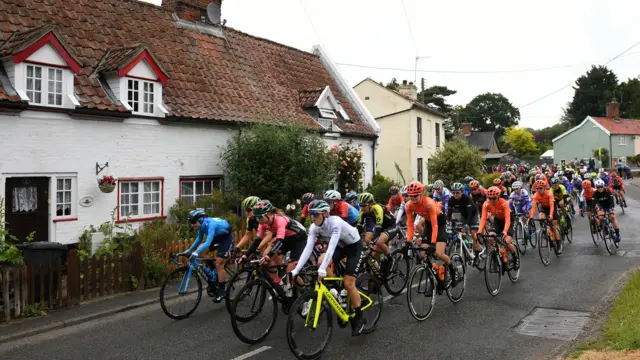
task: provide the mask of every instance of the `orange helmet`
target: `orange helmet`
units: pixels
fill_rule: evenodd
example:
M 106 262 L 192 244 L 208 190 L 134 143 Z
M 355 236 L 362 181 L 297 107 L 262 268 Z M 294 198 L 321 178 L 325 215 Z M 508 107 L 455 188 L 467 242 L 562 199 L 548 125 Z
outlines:
M 479 182 L 476 180 L 472 180 L 474 181 L 471 181 L 468 185 L 470 189 L 474 190 L 479 187 Z
M 502 184 L 502 180 L 499 178 L 497 178 L 493 180 L 493 184 L 496 186 L 500 186 Z
M 500 197 L 501 193 L 502 193 L 501 189 L 495 186 L 491 186 L 487 191 L 487 197 L 490 199 L 494 199 Z
M 419 195 L 423 193 L 425 189 L 425 187 L 421 182 L 417 181 L 411 181 L 407 186 L 407 192 L 408 196 L 415 196 Z
M 591 182 L 588 180 L 584 180 L 582 183 L 583 188 L 588 189 L 591 187 Z
M 541 180 L 536 180 L 534 184 L 534 189 L 545 188 L 546 188 L 546 182 L 544 180 L 540 179 Z

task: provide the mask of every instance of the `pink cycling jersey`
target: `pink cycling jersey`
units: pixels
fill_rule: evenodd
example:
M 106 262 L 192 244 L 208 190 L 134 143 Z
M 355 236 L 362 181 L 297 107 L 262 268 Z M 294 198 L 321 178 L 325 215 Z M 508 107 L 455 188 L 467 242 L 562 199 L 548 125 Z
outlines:
M 295 236 L 296 232 L 286 228 L 289 222 L 288 218 L 278 215 L 274 215 L 274 219 L 272 224 L 260 224 L 259 229 L 258 227 L 257 237 L 263 238 L 265 232 L 267 231 L 271 232 L 276 239 L 285 239 L 286 237 Z

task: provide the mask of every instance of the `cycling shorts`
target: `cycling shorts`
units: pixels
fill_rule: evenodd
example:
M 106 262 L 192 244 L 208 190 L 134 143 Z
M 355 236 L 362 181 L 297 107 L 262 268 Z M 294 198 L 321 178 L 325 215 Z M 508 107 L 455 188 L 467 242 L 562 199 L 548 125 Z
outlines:
M 542 211 L 546 216 L 548 219 L 552 216 L 554 220 L 559 220 L 558 209 L 559 204 L 558 206 L 557 200 L 554 206 L 554 210 L 553 214 L 550 214 L 551 207 L 542 207 Z
M 495 231 L 498 234 L 503 233 L 506 225 L 506 221 L 504 219 L 502 220 L 494 217 L 494 221 Z M 509 236 L 513 236 L 513 229 L 511 226 L 507 231 L 507 235 Z
M 442 242 L 447 243 L 448 235 L 446 231 L 446 218 L 444 214 L 440 214 L 437 218 L 438 229 L 436 242 Z M 432 226 L 431 221 L 425 221 L 424 228 L 424 233 L 423 233 L 425 240 L 429 243 L 431 242 Z
M 375 219 L 371 218 L 366 218 L 365 221 L 365 232 L 368 232 L 375 233 L 376 228 L 376 224 Z M 399 231 L 398 227 L 396 226 L 392 226 L 381 231 L 386 234 L 389 240 L 394 238 L 398 235 Z
M 298 261 L 306 245 L 307 238 L 307 234 L 305 232 L 301 232 L 295 235 L 287 237 L 282 241 L 282 245 L 277 254 L 285 255 L 288 251 L 290 253 L 289 257 L 291 261 Z
M 332 259 L 334 264 L 338 264 L 342 259 L 346 257 L 346 267 L 344 275 L 357 276 L 360 270 L 360 267 L 363 261 L 364 255 L 362 241 L 357 242 L 344 247 L 338 246 L 335 248 Z
M 217 248 L 217 253 L 216 257 L 224 259 L 228 258 L 228 254 L 234 244 L 234 236 L 230 230 L 229 233 L 215 236 L 210 246 L 209 247 L 209 251 L 213 252 Z

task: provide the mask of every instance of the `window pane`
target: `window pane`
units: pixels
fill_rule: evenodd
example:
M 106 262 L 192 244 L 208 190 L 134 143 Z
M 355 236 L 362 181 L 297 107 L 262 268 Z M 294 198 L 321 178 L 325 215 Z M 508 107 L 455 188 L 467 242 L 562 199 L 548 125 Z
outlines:
M 150 201 L 158 203 L 160 202 L 160 194 L 158 193 L 153 193 L 151 194 L 152 196 L 152 200 Z
M 58 105 L 62 105 L 62 95 L 58 94 L 57 96 L 56 94 L 55 104 Z
M 129 208 L 131 209 L 130 212 L 132 216 L 135 216 L 139 214 L 138 207 L 138 205 L 133 205 Z
M 143 203 L 146 204 L 150 203 L 151 201 L 151 193 L 144 193 L 143 196 Z
M 49 81 L 48 84 L 48 92 L 53 93 L 55 88 L 55 82 L 53 81 Z
M 154 204 L 152 207 L 152 213 L 155 214 L 160 214 L 160 205 L 158 204 Z
M 137 193 L 133 193 L 135 194 L 130 195 L 130 203 L 133 204 L 138 204 L 139 202 L 139 195 Z
M 154 182 L 153 185 L 153 191 L 160 191 L 160 182 Z
M 50 93 L 48 95 L 48 104 L 52 105 L 55 104 L 55 98 L 54 94 Z
M 137 182 L 132 182 L 134 183 L 130 183 L 130 192 L 133 193 L 138 193 L 139 189 L 139 183 Z
M 40 91 L 42 90 L 41 87 L 41 80 L 36 79 L 35 82 L 35 89 L 36 91 Z
M 148 204 L 145 204 L 143 207 L 143 214 L 151 214 L 152 212 L 152 206 Z
M 62 80 L 62 70 L 58 69 L 56 71 L 56 80 L 61 82 Z
M 152 183 L 150 182 L 144 182 L 144 191 L 147 192 L 151 191 L 151 189 Z
M 213 193 L 212 192 L 212 181 L 206 181 L 204 184 L 204 193 L 209 194 Z
M 129 183 L 120 183 L 121 189 L 121 193 L 128 193 L 129 191 Z
M 62 85 L 63 83 L 61 81 L 57 81 L 56 84 L 56 90 L 55 88 L 56 93 L 62 93 Z
M 64 204 L 64 215 L 67 216 L 71 215 L 71 206 L 70 204 L 66 204 L 65 206 Z
M 196 187 L 195 194 L 198 195 L 202 195 L 204 191 L 204 185 L 202 181 L 198 181 L 196 182 L 195 183 Z
M 27 76 L 29 77 L 33 77 L 34 75 L 34 67 L 32 66 L 27 66 Z
M 35 77 L 41 79 L 42 77 L 42 68 L 40 67 L 35 67 Z
M 149 105 L 148 113 L 153 113 L 154 111 L 154 107 L 151 103 L 151 105 Z
M 35 95 L 34 102 L 36 103 L 40 103 L 42 102 L 41 97 L 41 93 L 39 92 L 37 92 L 33 95 Z M 39 89 L 39 86 L 38 87 Z
M 57 190 L 60 190 L 64 189 L 64 181 L 66 180 L 62 179 L 57 179 Z
M 193 193 L 193 182 L 189 181 L 184 181 L 186 182 L 182 182 L 182 195 L 185 196 L 192 195 Z
M 56 194 L 56 203 L 59 204 L 63 202 L 63 192 L 59 191 Z
M 65 191 L 64 194 L 64 199 L 65 197 L 64 201 L 67 203 L 71 203 L 71 192 L 69 191 Z
M 27 90 L 33 90 L 33 80 L 32 78 L 28 78 L 27 80 L 27 84 L 26 86 Z
M 30 212 L 37 211 L 38 207 L 37 186 L 24 186 L 22 187 L 17 187 L 13 189 L 12 200 L 12 212 L 16 213 L 19 212 Z

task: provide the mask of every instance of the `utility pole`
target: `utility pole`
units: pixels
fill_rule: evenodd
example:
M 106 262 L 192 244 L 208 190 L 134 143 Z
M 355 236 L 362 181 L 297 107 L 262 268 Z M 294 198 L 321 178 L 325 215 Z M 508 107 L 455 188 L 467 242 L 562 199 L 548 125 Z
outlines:
M 417 71 L 418 61 L 421 59 L 426 59 L 431 57 L 432 56 L 427 56 L 419 57 L 421 56 L 416 56 L 415 60 L 414 75 L 414 85 L 415 83 L 417 87 Z

